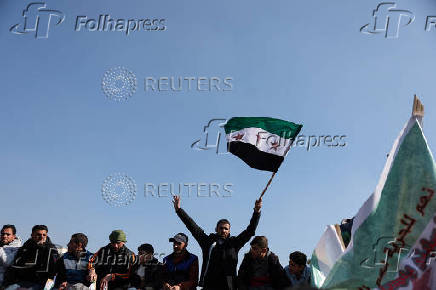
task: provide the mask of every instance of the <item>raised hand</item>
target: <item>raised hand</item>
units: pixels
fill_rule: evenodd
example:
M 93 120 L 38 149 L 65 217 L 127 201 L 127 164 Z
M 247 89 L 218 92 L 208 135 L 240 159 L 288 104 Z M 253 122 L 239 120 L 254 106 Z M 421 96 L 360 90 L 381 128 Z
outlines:
M 260 212 L 262 205 L 262 198 L 259 198 L 259 199 L 255 201 L 255 203 L 254 210 L 258 213 Z
M 173 201 L 172 201 L 176 212 L 179 208 L 180 210 L 180 196 L 175 195 L 173 198 Z

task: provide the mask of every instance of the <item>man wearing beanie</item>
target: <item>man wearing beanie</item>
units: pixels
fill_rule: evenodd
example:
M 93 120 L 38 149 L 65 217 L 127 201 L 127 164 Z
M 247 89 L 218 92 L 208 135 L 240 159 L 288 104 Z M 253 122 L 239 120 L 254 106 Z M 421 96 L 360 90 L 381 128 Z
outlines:
M 131 268 L 135 262 L 135 254 L 125 246 L 126 241 L 126 234 L 121 230 L 114 230 L 109 236 L 110 243 L 104 247 L 100 248 L 91 258 L 88 265 L 89 274 L 91 281 L 97 281 L 97 290 L 125 289 L 127 289 L 129 285 L 129 277 Z

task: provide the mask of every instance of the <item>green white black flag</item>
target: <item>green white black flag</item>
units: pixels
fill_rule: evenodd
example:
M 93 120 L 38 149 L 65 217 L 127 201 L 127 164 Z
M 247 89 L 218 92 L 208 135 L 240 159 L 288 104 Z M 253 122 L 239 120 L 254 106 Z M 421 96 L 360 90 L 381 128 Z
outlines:
M 302 125 L 282 120 L 266 117 L 233 117 L 224 126 L 228 144 L 229 151 L 240 158 L 251 167 L 261 170 L 276 172 L 283 161 L 292 144 L 293 140 L 297 136 L 301 129 Z

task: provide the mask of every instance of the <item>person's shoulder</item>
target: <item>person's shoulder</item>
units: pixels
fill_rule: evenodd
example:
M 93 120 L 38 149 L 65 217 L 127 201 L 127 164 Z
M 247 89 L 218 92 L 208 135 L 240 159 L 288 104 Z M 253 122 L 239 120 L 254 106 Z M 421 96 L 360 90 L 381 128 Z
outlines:
M 172 258 L 173 257 L 173 253 L 172 253 L 168 255 L 163 258 L 164 261 L 166 261 Z
M 127 246 L 124 246 L 125 250 L 126 253 L 130 255 L 132 255 L 133 254 L 134 256 L 134 252 L 130 250 Z
M 248 252 L 244 254 L 243 259 L 244 260 L 251 260 L 252 258 L 250 253 Z
M 273 257 L 278 259 L 278 257 L 274 252 L 270 251 L 268 251 L 270 257 Z
M 268 259 L 273 262 L 278 262 L 279 260 L 278 256 L 274 253 L 270 251 L 269 251 L 267 255 L 268 255 Z
M 22 242 L 21 238 L 17 236 L 10 244 L 3 246 L 6 247 L 15 248 L 20 247 L 22 246 Z
M 97 255 L 97 256 L 101 254 L 105 251 L 110 251 L 110 244 L 103 246 L 98 249 L 93 255 L 93 256 L 96 255 Z
M 35 247 L 36 245 L 36 244 L 32 239 L 28 239 L 22 246 L 22 248 L 28 248 Z
M 190 258 L 196 260 L 198 260 L 198 256 L 192 253 L 188 252 Z

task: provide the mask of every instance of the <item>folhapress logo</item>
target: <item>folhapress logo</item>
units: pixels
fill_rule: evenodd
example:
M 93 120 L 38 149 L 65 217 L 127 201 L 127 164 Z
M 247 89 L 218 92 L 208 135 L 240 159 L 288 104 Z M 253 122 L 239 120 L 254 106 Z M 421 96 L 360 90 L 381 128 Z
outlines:
M 410 24 L 414 21 L 415 17 L 411 11 L 405 10 L 395 9 L 397 5 L 393 2 L 384 2 L 379 4 L 375 10 L 373 10 L 373 17 L 371 22 L 361 27 L 360 32 L 367 34 L 377 34 L 384 33 L 386 38 L 399 38 L 399 31 L 401 26 L 406 26 Z
M 36 39 L 48 38 L 49 30 L 52 25 L 53 19 L 57 19 L 54 25 L 60 25 L 64 20 L 65 16 L 62 12 L 57 10 L 47 9 L 46 3 L 40 2 L 35 2 L 27 5 L 27 6 L 23 11 L 22 15 L 24 18 L 21 23 L 15 24 L 10 28 L 10 32 L 17 34 L 22 34 L 33 33 Z

